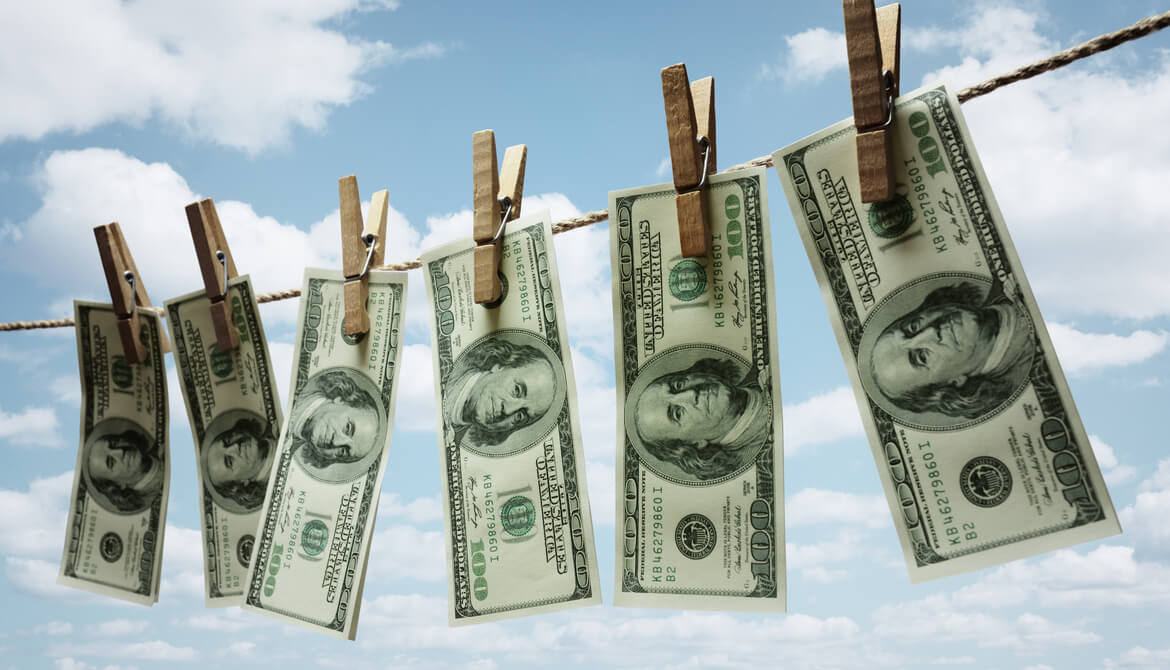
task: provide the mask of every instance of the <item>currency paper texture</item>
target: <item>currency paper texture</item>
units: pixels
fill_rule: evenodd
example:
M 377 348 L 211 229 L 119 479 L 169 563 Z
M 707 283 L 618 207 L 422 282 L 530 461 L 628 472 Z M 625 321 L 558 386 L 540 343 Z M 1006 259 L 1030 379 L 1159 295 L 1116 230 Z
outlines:
M 341 638 L 355 639 L 370 543 L 390 442 L 401 354 L 406 288 L 406 273 L 374 271 L 368 272 L 370 332 L 355 337 L 344 334 L 343 275 L 335 271 L 307 269 L 301 297 L 288 406 L 256 534 L 255 556 L 247 574 L 244 607 Z
M 238 335 L 239 347 L 223 353 L 219 350 L 208 297 L 202 290 L 166 302 L 166 312 L 171 328 L 175 361 L 195 447 L 198 502 L 202 527 L 206 606 L 240 605 L 243 601 L 245 579 L 254 546 L 257 526 L 275 456 L 282 415 L 267 344 L 250 278 L 243 276 L 230 280 L 226 300 L 231 309 L 232 323 Z
M 698 259 L 681 257 L 674 188 L 669 184 L 609 193 L 618 425 L 615 604 L 627 606 L 781 612 L 785 607 L 782 429 L 774 291 L 764 169 L 758 168 L 709 177 L 707 217 L 712 235 L 711 253 Z
M 543 211 L 508 223 L 499 271 L 504 293 L 495 305 L 477 305 L 474 300 L 474 242 L 465 239 L 422 254 L 431 310 L 445 520 L 450 625 L 461 625 L 600 603 L 595 548 L 586 486 L 576 392 L 549 215 Z
M 145 310 L 139 311 L 141 341 L 146 347 L 147 361 L 133 365 L 125 359 L 112 305 L 75 301 L 74 307 L 82 397 L 80 441 L 58 583 L 149 606 L 157 601 L 169 488 L 170 465 L 166 381 L 159 317 Z
M 822 292 L 843 355 L 913 582 L 917 582 L 976 569 L 1121 532 L 1114 509 L 1044 324 L 970 138 L 956 98 L 943 87 L 922 89 L 898 99 L 893 120 L 896 197 L 887 203 L 862 204 L 859 194 L 854 128 L 850 119 L 774 153 L 774 160 Z

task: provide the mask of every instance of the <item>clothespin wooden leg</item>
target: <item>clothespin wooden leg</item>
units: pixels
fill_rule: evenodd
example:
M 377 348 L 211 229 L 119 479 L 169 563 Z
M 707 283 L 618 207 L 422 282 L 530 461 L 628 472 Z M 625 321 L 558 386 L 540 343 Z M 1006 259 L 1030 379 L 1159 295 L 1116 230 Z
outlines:
M 111 296 L 114 311 L 118 318 L 117 324 L 125 359 L 132 364 L 146 362 L 148 353 L 140 338 L 141 324 L 137 308 L 150 306 L 150 302 L 142 279 L 117 222 L 94 227 L 95 237 Z M 161 339 L 163 353 L 170 351 L 167 338 Z
M 843 0 L 843 4 L 856 137 L 860 191 L 863 203 L 891 200 L 895 192 L 893 164 L 893 103 L 899 89 L 900 37 L 901 13 L 897 3 L 874 10 L 873 0 Z
M 713 78 L 709 77 L 690 84 L 685 65 L 680 63 L 663 69 L 661 75 L 674 183 L 677 192 L 676 201 L 681 252 L 684 257 L 699 257 L 709 253 L 711 236 L 706 214 L 705 182 L 707 174 L 715 174 L 715 123 Z M 700 146 L 699 137 L 705 138 L 706 146 Z
M 474 298 L 477 304 L 491 303 L 501 298 L 502 287 L 497 274 L 502 252 L 502 242 L 496 235 L 502 222 L 498 205 L 499 181 L 494 133 L 491 129 L 473 133 L 473 237 L 477 244 L 474 253 Z
M 367 306 L 369 291 L 368 271 L 382 264 L 387 241 L 388 191 L 382 190 L 375 193 L 371 199 L 370 211 L 363 224 L 360 199 L 355 175 L 339 178 L 340 223 L 342 239 L 342 261 L 345 280 L 343 287 L 346 335 L 353 336 L 369 332 L 370 324 Z
M 226 299 L 228 280 L 237 276 L 237 271 L 212 199 L 208 198 L 201 201 L 189 204 L 185 209 L 207 296 L 211 299 L 210 312 L 215 332 L 219 351 L 224 352 L 234 349 L 239 346 L 239 338 L 231 318 L 231 308 Z

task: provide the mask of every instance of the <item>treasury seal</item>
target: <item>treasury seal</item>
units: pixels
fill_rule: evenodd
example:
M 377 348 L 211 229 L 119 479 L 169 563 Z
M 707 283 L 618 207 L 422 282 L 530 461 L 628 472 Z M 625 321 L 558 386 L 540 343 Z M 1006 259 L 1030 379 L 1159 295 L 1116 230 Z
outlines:
M 248 534 L 241 537 L 237 543 L 236 551 L 237 553 L 237 559 L 242 566 L 246 567 L 249 565 L 254 545 L 254 535 Z
M 110 563 L 116 562 L 121 556 L 123 552 L 123 542 L 119 535 L 113 532 L 107 532 L 102 537 L 99 544 L 99 550 L 103 559 Z
M 715 526 L 705 515 L 695 513 L 684 517 L 676 527 L 675 538 L 678 549 L 685 557 L 695 560 L 703 559 L 712 553 L 716 545 L 717 535 Z
M 1012 480 L 1010 472 L 1006 465 L 998 459 L 988 456 L 980 456 L 969 461 L 963 468 L 960 474 L 960 490 L 971 503 L 984 508 L 994 507 L 1005 501 L 1011 492 Z

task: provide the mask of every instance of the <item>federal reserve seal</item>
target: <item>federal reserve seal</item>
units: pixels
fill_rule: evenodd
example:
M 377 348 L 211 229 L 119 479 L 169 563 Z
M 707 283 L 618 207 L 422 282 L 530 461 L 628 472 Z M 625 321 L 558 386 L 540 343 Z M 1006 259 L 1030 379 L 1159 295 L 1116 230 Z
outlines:
M 966 463 L 961 472 L 959 485 L 963 494 L 971 503 L 984 508 L 994 507 L 1005 501 L 1011 492 L 1012 482 L 1010 471 L 1006 465 L 998 459 L 988 456 L 979 456 Z
M 237 543 L 236 551 L 237 555 L 237 559 L 242 566 L 246 567 L 249 565 L 253 550 L 254 544 L 254 535 L 248 534 L 241 537 Z
M 500 515 L 502 527 L 510 536 L 521 537 L 529 533 L 535 525 L 536 517 L 535 507 L 531 500 L 524 496 L 518 495 L 507 500 L 501 508 Z
M 671 268 L 668 280 L 670 292 L 675 299 L 685 302 L 693 301 L 704 293 L 707 283 L 706 269 L 696 260 L 687 258 L 677 263 Z
M 322 553 L 328 545 L 329 533 L 328 528 L 325 523 L 318 519 L 315 519 L 308 522 L 302 530 L 301 537 L 301 549 L 309 556 L 316 556 Z
M 676 527 L 675 538 L 678 549 L 685 557 L 695 560 L 703 559 L 712 553 L 716 545 L 717 535 L 715 526 L 705 515 L 695 513 L 685 516 Z
M 110 563 L 116 562 L 121 556 L 123 552 L 123 542 L 119 535 L 113 532 L 107 532 L 102 537 L 99 544 L 99 550 L 103 559 Z

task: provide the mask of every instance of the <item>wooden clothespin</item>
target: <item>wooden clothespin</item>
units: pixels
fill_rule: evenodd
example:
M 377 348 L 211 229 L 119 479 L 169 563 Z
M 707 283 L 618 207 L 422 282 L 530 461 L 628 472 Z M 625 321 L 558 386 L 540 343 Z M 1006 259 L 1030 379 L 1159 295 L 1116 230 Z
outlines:
M 339 179 L 340 220 L 342 247 L 342 261 L 344 277 L 345 332 L 352 336 L 369 332 L 370 326 L 367 305 L 369 292 L 368 270 L 383 263 L 385 249 L 388 205 L 388 190 L 382 190 L 373 194 L 364 226 L 356 177 L 351 175 Z
M 94 233 L 109 289 L 126 360 L 131 363 L 144 363 L 147 359 L 147 351 L 139 336 L 141 331 L 138 308 L 151 306 L 145 287 L 117 222 L 94 227 Z M 166 337 L 161 337 L 162 353 L 171 351 Z
M 491 129 L 473 133 L 473 237 L 477 244 L 474 253 L 474 298 L 477 304 L 491 303 L 500 299 L 502 288 L 498 273 L 502 249 L 502 237 L 504 224 L 519 217 L 520 213 L 527 151 L 526 145 L 513 145 L 506 150 L 502 167 L 498 173 L 494 133 Z
M 844 18 L 855 125 L 857 130 L 856 140 L 861 197 L 863 202 L 878 202 L 890 200 L 894 195 L 895 184 L 893 166 L 893 103 L 898 94 L 899 85 L 901 11 L 898 2 L 875 10 L 873 0 L 843 0 Z
M 207 296 L 211 301 L 210 309 L 219 351 L 224 352 L 234 349 L 239 345 L 238 335 L 232 323 L 230 306 L 225 299 L 229 280 L 239 276 L 212 199 L 208 198 L 201 201 L 189 204 L 185 209 Z
M 690 84 L 685 65 L 681 63 L 662 69 L 661 76 L 675 192 L 681 252 L 684 257 L 706 256 L 710 249 L 711 235 L 706 216 L 706 176 L 716 172 L 716 151 L 713 77 L 707 77 Z

